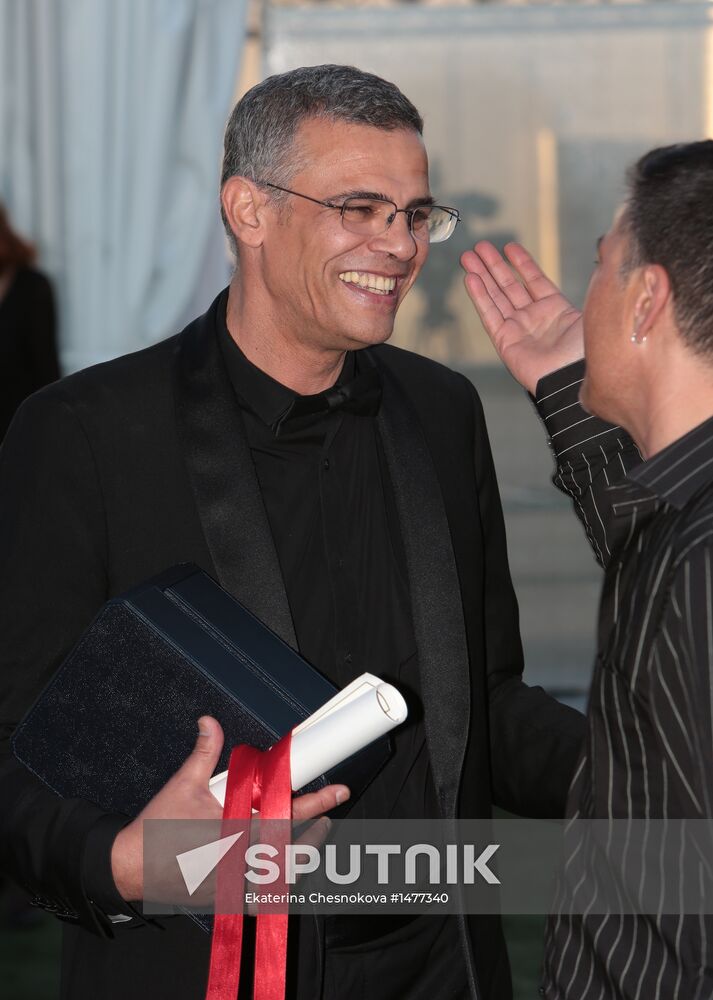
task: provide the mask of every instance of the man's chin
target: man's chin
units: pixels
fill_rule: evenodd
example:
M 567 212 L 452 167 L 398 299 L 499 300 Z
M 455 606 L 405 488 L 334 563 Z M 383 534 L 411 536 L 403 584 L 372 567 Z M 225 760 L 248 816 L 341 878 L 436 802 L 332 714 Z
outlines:
M 614 424 L 619 424 L 619 418 L 612 412 L 613 406 L 608 406 L 598 397 L 595 389 L 592 385 L 588 377 L 585 373 L 585 378 L 580 387 L 579 394 L 579 402 L 586 413 L 590 415 Z
M 586 374 L 585 377 L 580 387 L 578 396 L 579 402 L 582 407 L 587 413 L 592 414 L 590 399 L 590 391 Z
M 583 409 L 590 415 L 598 417 L 607 420 L 610 419 L 602 412 L 602 408 L 596 397 L 596 394 L 586 373 L 585 377 L 580 387 L 579 394 L 579 402 Z
M 349 350 L 359 350 L 368 347 L 377 346 L 386 342 L 390 339 L 393 333 L 393 324 L 386 326 L 381 326 L 359 331 L 352 331 L 347 334 L 349 341 Z

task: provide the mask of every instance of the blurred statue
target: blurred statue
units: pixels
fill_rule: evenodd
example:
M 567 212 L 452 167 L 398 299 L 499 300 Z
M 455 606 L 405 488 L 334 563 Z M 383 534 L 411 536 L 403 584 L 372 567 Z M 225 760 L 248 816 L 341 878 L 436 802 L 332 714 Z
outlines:
M 56 325 L 54 299 L 51 286 L 47 278 L 32 267 L 35 260 L 35 248 L 15 233 L 11 227 L 4 208 L 0 203 L 0 441 L 2 440 L 17 408 L 28 395 L 59 377 L 55 332 Z

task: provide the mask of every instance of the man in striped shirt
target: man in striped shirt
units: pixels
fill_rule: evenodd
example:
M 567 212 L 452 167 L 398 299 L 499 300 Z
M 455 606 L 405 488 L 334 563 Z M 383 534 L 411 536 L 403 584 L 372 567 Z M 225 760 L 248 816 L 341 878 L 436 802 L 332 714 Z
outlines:
M 596 555 L 606 572 L 599 615 L 598 648 L 587 719 L 587 736 L 569 794 L 568 816 L 578 820 L 698 819 L 713 816 L 713 739 L 711 722 L 713 654 L 713 140 L 652 150 L 629 173 L 628 196 L 598 247 L 598 261 L 581 315 L 546 277 L 522 246 L 508 245 L 506 262 L 491 244 L 481 243 L 462 257 L 468 291 L 495 346 L 513 375 L 533 394 L 556 459 L 555 484 L 571 497 Z M 576 882 L 566 867 L 548 929 L 542 994 L 550 1000 L 644 1000 L 713 997 L 713 919 L 705 914 L 637 911 L 636 905 L 605 911 L 596 899 L 602 888 L 598 874 Z M 639 889 L 659 874 L 642 865 Z M 702 872 L 710 859 L 710 846 L 697 861 Z M 591 848 L 585 833 L 575 846 L 585 852 Z

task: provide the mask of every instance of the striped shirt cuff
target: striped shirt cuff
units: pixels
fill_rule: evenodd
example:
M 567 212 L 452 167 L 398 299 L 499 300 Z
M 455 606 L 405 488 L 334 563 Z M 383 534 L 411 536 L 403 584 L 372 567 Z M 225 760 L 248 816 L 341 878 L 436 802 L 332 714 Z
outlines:
M 620 428 L 587 413 L 579 402 L 579 391 L 585 372 L 584 360 L 580 360 L 545 376 L 539 380 L 533 401 L 546 427 L 549 444 L 558 462 L 564 456 L 570 459 L 574 451 L 581 452 L 600 449 L 610 435 L 621 435 Z

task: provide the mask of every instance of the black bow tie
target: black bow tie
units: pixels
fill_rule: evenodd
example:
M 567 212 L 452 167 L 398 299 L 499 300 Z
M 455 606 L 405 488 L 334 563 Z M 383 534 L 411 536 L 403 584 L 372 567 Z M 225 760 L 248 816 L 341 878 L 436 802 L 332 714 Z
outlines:
M 376 368 L 371 367 L 344 385 L 338 384 L 323 392 L 313 395 L 296 396 L 287 408 L 271 425 L 275 434 L 279 436 L 285 424 L 306 416 L 338 410 L 365 415 L 375 415 L 378 411 L 382 393 L 380 376 Z

